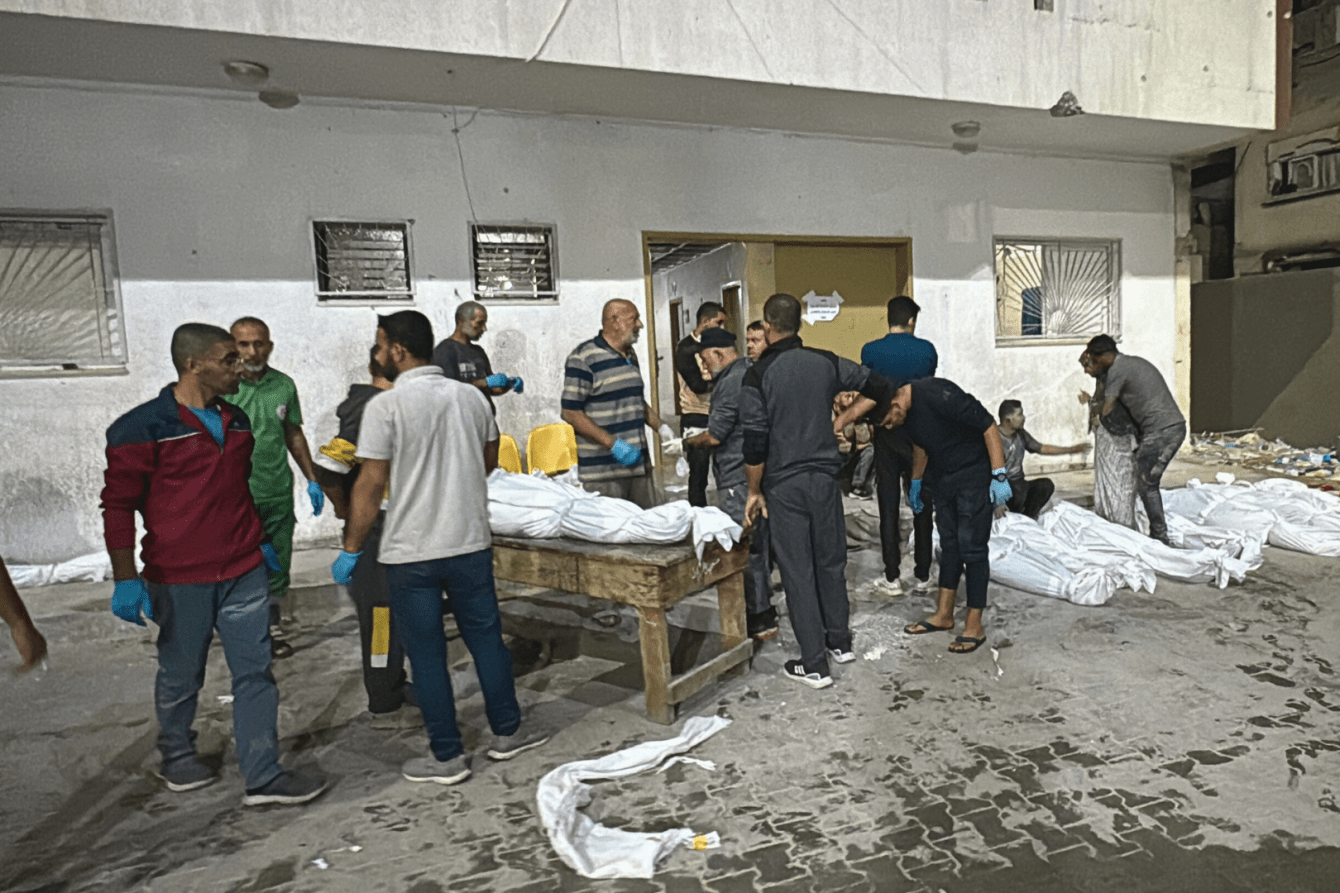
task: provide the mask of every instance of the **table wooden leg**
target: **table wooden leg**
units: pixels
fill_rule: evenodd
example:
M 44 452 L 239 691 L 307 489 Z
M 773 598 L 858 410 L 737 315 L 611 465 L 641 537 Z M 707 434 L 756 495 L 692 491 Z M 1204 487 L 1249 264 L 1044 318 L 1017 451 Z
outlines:
M 746 617 L 744 572 L 741 571 L 717 583 L 718 600 L 721 630 L 723 638 L 722 645 L 723 651 L 742 643 L 746 637 Z
M 668 689 L 671 676 L 670 652 L 667 621 L 664 609 L 638 607 L 639 635 L 644 675 L 644 684 L 647 715 L 654 721 L 665 724 L 673 723 L 675 716 L 675 708 L 669 701 Z

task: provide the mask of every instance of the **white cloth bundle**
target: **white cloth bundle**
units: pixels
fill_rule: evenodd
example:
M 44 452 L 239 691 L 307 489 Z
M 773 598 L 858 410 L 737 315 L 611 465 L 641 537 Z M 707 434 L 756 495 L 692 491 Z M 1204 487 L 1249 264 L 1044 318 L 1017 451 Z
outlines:
M 678 738 L 650 741 L 595 759 L 567 763 L 547 773 L 538 784 L 536 798 L 540 820 L 560 858 L 581 876 L 592 878 L 651 878 L 657 865 L 675 848 L 691 842 L 696 834 L 688 828 L 672 829 L 656 833 L 631 832 L 600 825 L 580 810 L 592 801 L 592 789 L 584 781 L 625 777 L 654 769 L 667 758 L 691 749 L 730 724 L 730 719 L 715 716 L 688 718 Z
M 1328 557 L 1340 557 L 1340 496 L 1314 490 L 1299 481 L 1275 478 L 1254 483 L 1236 482 L 1232 475 L 1220 473 L 1217 484 L 1205 484 L 1197 480 L 1189 481 L 1186 489 L 1163 492 L 1165 510 L 1170 519 L 1235 531 L 1262 539 L 1269 544 L 1290 550 Z
M 1093 606 L 1104 604 L 1122 587 L 1153 592 L 1155 582 L 1153 571 L 1144 565 L 1079 549 L 1059 538 L 1036 521 L 1021 514 L 1008 513 L 994 521 L 989 548 L 992 580 L 1022 591 L 1066 600 L 1080 605 Z

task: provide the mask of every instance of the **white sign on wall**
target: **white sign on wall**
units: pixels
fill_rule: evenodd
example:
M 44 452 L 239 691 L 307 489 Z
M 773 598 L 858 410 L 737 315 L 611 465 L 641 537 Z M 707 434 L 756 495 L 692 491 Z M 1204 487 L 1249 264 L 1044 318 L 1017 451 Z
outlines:
M 822 322 L 832 322 L 838 314 L 843 300 L 839 293 L 835 291 L 830 295 L 818 295 L 812 290 L 800 299 L 806 304 L 806 310 L 802 317 L 804 321 L 812 325 Z

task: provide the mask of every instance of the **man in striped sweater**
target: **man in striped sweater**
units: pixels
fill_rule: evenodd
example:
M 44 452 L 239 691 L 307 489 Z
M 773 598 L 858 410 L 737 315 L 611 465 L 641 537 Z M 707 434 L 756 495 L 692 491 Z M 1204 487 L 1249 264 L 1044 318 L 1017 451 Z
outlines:
M 657 504 L 646 452 L 649 444 L 643 428 L 647 426 L 658 429 L 663 439 L 673 437 L 673 433 L 646 402 L 644 385 L 634 347 L 644 326 L 637 308 L 631 301 L 616 299 L 606 302 L 602 315 L 602 330 L 592 339 L 577 346 L 567 357 L 561 405 L 563 421 L 571 425 L 577 434 L 579 478 L 586 489 L 607 496 L 629 500 L 645 509 Z

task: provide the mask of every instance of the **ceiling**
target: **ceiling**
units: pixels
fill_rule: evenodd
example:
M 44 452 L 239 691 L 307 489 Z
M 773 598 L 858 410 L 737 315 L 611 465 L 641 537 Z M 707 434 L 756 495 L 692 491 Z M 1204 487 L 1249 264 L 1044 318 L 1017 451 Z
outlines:
M 648 249 L 652 262 L 651 266 L 653 274 L 668 271 L 705 255 L 729 243 L 720 241 L 707 243 L 693 242 L 648 242 Z
M 948 147 L 955 141 L 949 125 L 967 119 L 981 122 L 980 149 L 1058 156 L 1163 160 L 1238 138 L 1250 130 L 1093 115 L 1053 119 L 1045 109 L 1008 108 L 881 94 L 847 92 L 628 70 L 290 39 L 0 12 L 0 78 L 48 78 L 174 88 L 249 91 L 229 81 L 220 68 L 223 60 L 244 59 L 264 63 L 273 72 L 269 86 L 295 90 L 304 97 L 356 103 L 401 102 L 830 135 Z

